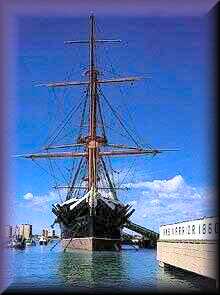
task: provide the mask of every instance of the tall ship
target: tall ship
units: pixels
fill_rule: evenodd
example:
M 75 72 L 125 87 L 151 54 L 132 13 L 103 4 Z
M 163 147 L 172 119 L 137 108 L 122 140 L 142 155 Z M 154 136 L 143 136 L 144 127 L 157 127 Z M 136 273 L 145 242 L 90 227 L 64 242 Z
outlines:
M 66 41 L 66 43 L 71 45 L 80 44 L 88 45 L 89 51 L 89 66 L 85 74 L 87 79 L 84 81 L 77 81 L 67 80 L 59 82 L 51 82 L 38 85 L 45 86 L 52 89 L 65 87 L 66 88 L 78 86 L 84 87 L 86 94 L 82 104 L 81 113 L 80 126 L 87 126 L 84 131 L 80 130 L 76 141 L 57 145 L 49 144 L 45 146 L 43 152 L 21 155 L 24 158 L 33 160 L 44 159 L 48 159 L 50 164 L 55 159 L 77 161 L 77 165 L 71 171 L 71 176 L 68 182 L 63 185 L 55 185 L 56 190 L 66 189 L 65 201 L 53 205 L 52 210 L 55 216 L 55 223 L 59 223 L 61 230 L 61 240 L 63 247 L 72 249 L 97 250 L 113 250 L 118 251 L 121 249 L 122 235 L 122 228 L 132 223 L 129 219 L 132 215 L 134 211 L 131 205 L 122 203 L 118 198 L 118 190 L 124 188 L 116 187 L 108 167 L 107 162 L 111 157 L 132 156 L 142 155 L 145 156 L 153 156 L 166 150 L 140 147 L 134 140 L 134 146 L 118 143 L 111 143 L 107 137 L 106 133 L 101 100 L 105 99 L 110 111 L 115 111 L 107 99 L 103 94 L 102 86 L 107 84 L 132 83 L 141 79 L 138 77 L 121 77 L 110 79 L 103 79 L 101 72 L 96 63 L 96 46 L 105 43 L 120 42 L 120 40 L 97 39 L 95 18 L 93 14 L 89 18 L 90 32 L 88 40 L 78 41 Z M 120 120 L 120 116 L 115 112 L 115 120 L 118 120 L 122 127 L 126 129 L 126 125 Z

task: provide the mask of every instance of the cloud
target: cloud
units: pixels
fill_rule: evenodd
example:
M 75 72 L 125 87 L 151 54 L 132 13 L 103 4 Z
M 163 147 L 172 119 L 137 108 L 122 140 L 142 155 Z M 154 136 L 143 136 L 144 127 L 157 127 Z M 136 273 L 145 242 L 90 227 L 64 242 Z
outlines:
M 154 204 L 157 205 L 161 202 L 160 201 L 159 199 L 154 199 L 150 201 L 150 204 Z
M 125 185 L 131 188 L 142 189 L 146 189 L 141 193 L 145 194 L 149 194 L 149 192 L 155 194 L 159 197 L 165 198 L 167 197 L 171 197 L 175 198 L 184 193 L 184 194 L 189 195 L 193 198 L 201 198 L 201 196 L 197 190 L 197 189 L 186 184 L 186 183 L 181 175 L 176 175 L 176 176 L 170 179 L 166 180 L 162 180 L 144 181 L 136 183 L 130 183 Z
M 132 197 L 133 206 L 136 212 L 132 215 L 131 220 L 140 224 L 144 225 L 149 228 L 158 231 L 161 224 L 182 221 L 188 219 L 193 219 L 205 216 L 215 215 L 215 195 L 214 191 L 206 188 L 200 188 L 189 185 L 181 175 L 177 175 L 173 177 L 174 178 L 149 181 L 143 181 L 135 183 L 131 183 L 124 185 L 135 189 L 132 194 L 136 194 L 137 198 Z
M 28 193 L 26 194 L 22 197 L 26 200 L 30 200 L 34 198 L 33 194 L 32 193 Z
M 64 197 L 65 191 L 63 190 L 59 192 L 55 191 L 51 191 L 46 194 L 42 195 L 35 195 L 31 193 L 30 192 L 24 195 L 23 197 L 27 202 L 21 204 L 22 207 L 30 208 L 36 211 L 43 211 L 45 212 L 49 210 L 50 212 L 52 203 L 56 202 L 60 202 L 63 200 L 60 200 Z

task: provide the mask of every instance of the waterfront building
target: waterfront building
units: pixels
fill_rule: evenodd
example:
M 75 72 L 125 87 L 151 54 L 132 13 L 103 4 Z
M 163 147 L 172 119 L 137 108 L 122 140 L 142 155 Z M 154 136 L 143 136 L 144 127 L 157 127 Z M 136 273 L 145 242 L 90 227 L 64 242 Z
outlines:
M 55 236 L 55 230 L 54 229 L 50 229 L 49 231 L 48 229 L 48 237 L 54 238 Z
M 46 238 L 48 238 L 49 234 L 48 229 L 43 229 L 42 232 L 42 236 Z
M 14 239 L 15 237 L 15 239 L 19 237 L 19 234 L 20 230 L 19 229 L 19 225 L 15 225 L 17 226 L 14 226 L 12 230 L 12 235 Z
M 30 224 L 20 224 L 19 227 L 19 237 L 27 239 L 30 239 L 32 236 L 32 225 Z
M 54 238 L 55 236 L 55 230 L 53 229 L 48 229 L 46 228 L 42 230 L 42 235 L 43 237 L 48 238 L 49 237 L 50 238 Z

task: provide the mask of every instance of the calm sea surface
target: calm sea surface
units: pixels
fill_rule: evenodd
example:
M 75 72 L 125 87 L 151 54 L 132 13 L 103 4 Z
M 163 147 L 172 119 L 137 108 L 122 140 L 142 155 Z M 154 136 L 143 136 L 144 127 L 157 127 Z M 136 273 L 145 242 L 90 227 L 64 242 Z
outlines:
M 164 290 L 181 288 L 193 290 L 200 290 L 206 288 L 213 288 L 213 284 L 208 283 L 206 279 L 194 275 L 181 272 L 175 273 L 159 267 L 156 257 L 156 250 L 150 249 L 139 249 L 138 251 L 126 245 L 120 253 L 116 252 L 90 252 L 77 250 L 69 252 L 64 252 L 59 244 L 50 252 L 50 248 L 56 243 L 54 242 L 46 246 L 36 246 L 28 247 L 24 250 L 6 249 L 6 254 L 8 258 L 8 269 L 6 273 L 7 280 L 10 282 L 10 288 L 16 289 L 41 288 L 56 288 L 57 291 L 61 288 L 73 289 L 85 291 L 94 290 L 115 290 L 134 289 L 135 291 L 152 288 L 159 291 Z

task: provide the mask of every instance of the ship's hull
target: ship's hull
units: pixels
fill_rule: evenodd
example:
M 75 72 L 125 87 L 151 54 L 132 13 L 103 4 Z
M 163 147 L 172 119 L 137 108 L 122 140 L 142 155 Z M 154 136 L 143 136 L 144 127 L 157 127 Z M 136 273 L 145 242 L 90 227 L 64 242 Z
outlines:
M 116 212 L 112 212 L 107 208 L 103 208 L 103 204 L 101 210 L 103 211 L 97 210 L 91 215 L 88 214 L 83 216 L 75 225 L 70 224 L 66 225 L 61 223 L 60 226 L 61 227 L 62 245 L 65 249 L 78 249 L 92 251 L 100 251 L 104 250 L 115 251 L 120 251 L 121 247 L 121 229 L 120 225 L 115 222 L 119 216 L 117 216 Z M 114 218 L 110 218 L 110 214 L 114 214 Z M 72 232 L 71 228 L 75 228 Z
M 62 239 L 61 243 L 62 243 L 63 248 L 68 249 L 73 249 L 71 250 L 77 249 L 91 251 L 120 251 L 121 249 L 121 240 L 119 239 L 102 238 L 90 237 L 85 237 L 83 238 L 74 238 Z
M 96 206 L 92 209 L 89 203 L 86 199 L 77 203 L 65 204 L 61 206 L 56 206 L 53 211 L 57 217 L 57 221 L 61 228 L 61 234 L 62 244 L 65 249 L 79 249 L 93 251 L 107 250 L 114 251 L 119 251 L 121 248 L 121 232 L 123 226 L 132 212 L 128 212 L 131 206 L 122 204 L 119 202 L 98 198 L 96 202 Z M 77 206 L 70 207 L 74 204 Z

